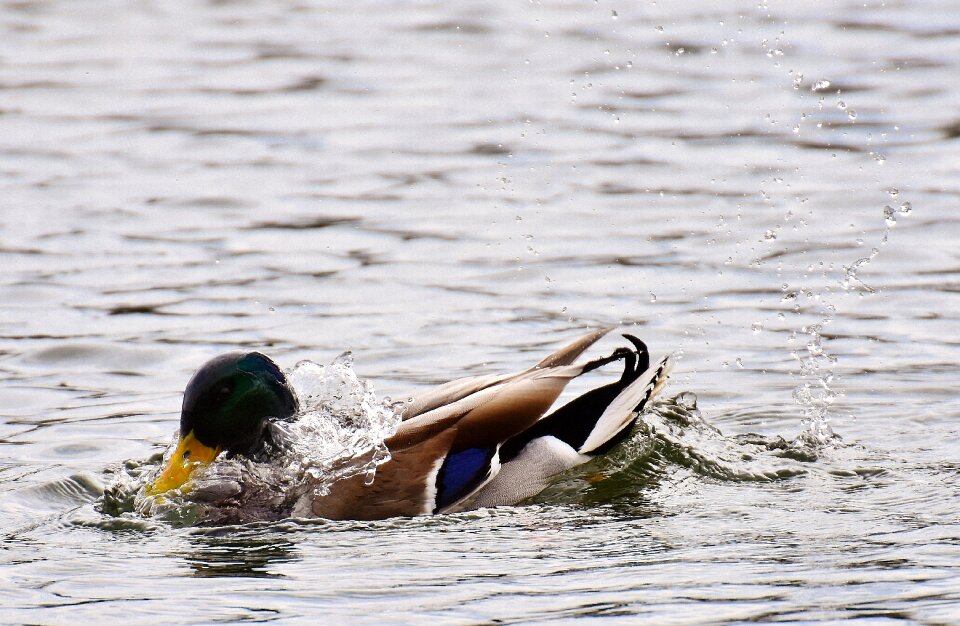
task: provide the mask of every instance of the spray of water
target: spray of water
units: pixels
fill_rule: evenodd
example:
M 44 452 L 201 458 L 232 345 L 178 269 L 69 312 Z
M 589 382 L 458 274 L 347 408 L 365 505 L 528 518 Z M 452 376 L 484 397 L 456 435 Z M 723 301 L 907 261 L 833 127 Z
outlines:
M 838 359 L 824 348 L 823 333 L 824 327 L 832 323 L 836 314 L 836 307 L 828 301 L 832 290 L 828 284 L 823 290 L 791 290 L 784 284 L 785 294 L 781 301 L 790 305 L 795 313 L 799 313 L 801 297 L 816 304 L 819 320 L 801 327 L 800 332 L 806 336 L 802 346 L 792 350 L 792 356 L 799 361 L 801 382 L 794 388 L 793 397 L 802 409 L 804 416 L 804 431 L 799 441 L 805 445 L 822 446 L 837 438 L 830 425 L 829 409 L 842 394 L 836 386 L 835 367 Z M 878 244 L 872 248 L 869 254 L 844 267 L 840 285 L 844 292 L 858 292 L 862 295 L 877 293 L 875 289 L 862 280 L 858 273 L 877 256 L 880 250 L 888 241 L 891 229 L 896 225 L 898 215 L 908 215 L 912 210 L 911 203 L 904 201 L 896 208 L 890 205 L 883 206 L 883 217 L 886 227 Z M 775 58 L 783 56 L 779 36 L 775 42 L 762 41 L 768 57 Z M 846 111 L 850 125 L 857 123 L 857 114 L 840 98 L 841 92 L 837 90 L 837 108 Z M 830 80 L 820 79 L 812 84 L 810 92 L 823 94 L 830 86 Z M 791 79 L 793 88 L 798 91 L 804 80 L 803 74 L 792 69 L 787 72 Z M 898 189 L 888 189 L 887 192 L 895 202 L 900 202 Z M 883 154 L 871 152 L 878 164 L 883 165 L 886 159 Z M 803 112 L 793 131 L 797 135 L 801 130 L 800 122 L 808 115 Z M 817 108 L 823 110 L 826 95 L 818 95 Z M 766 230 L 765 240 L 776 239 L 775 231 Z M 794 341 L 798 338 L 795 332 L 790 339 Z M 779 61 L 773 67 L 780 67 Z
M 390 454 L 384 442 L 399 426 L 401 405 L 391 404 L 389 398 L 382 402 L 378 400 L 370 382 L 359 379 L 353 370 L 351 353 L 344 353 L 327 367 L 308 361 L 301 361 L 289 372 L 288 378 L 298 393 L 303 411 L 296 421 L 283 426 L 291 445 L 281 461 L 287 474 L 307 481 L 318 495 L 326 495 L 333 483 L 362 473 L 368 485 L 374 481 L 378 465 L 390 459 Z

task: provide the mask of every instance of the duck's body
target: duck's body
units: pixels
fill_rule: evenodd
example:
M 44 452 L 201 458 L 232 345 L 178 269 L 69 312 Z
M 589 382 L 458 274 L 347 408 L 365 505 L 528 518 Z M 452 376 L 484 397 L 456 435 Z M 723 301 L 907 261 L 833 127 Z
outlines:
M 296 504 L 291 514 L 298 516 L 366 520 L 451 512 L 483 507 L 514 504 L 543 490 L 551 477 L 601 454 L 627 436 L 640 411 L 664 385 L 670 362 L 667 356 L 650 368 L 645 344 L 627 335 L 636 349 L 621 348 L 608 357 L 580 364 L 573 363 L 583 352 L 609 331 L 605 329 L 588 334 L 527 370 L 506 376 L 488 376 L 455 380 L 416 397 L 405 409 L 398 430 L 384 442 L 392 457 L 378 466 L 373 483 L 361 475 L 335 482 L 325 495 L 307 494 Z M 179 487 L 189 476 L 196 458 L 205 463 L 222 451 L 254 457 L 270 419 L 292 419 L 295 413 L 262 416 L 263 424 L 253 429 L 256 435 L 222 437 L 225 444 L 214 440 L 200 422 L 194 404 L 215 405 L 217 399 L 237 387 L 221 364 L 204 366 L 188 384 L 181 421 L 181 449 L 188 451 L 181 462 L 176 452 L 164 474 L 151 488 L 156 493 Z M 624 360 L 625 368 L 620 380 L 590 391 L 548 415 L 548 411 L 570 380 L 614 360 Z M 263 384 L 253 385 L 248 399 L 236 398 L 233 406 L 245 406 L 260 393 L 281 394 L 283 400 L 258 403 L 271 409 L 297 404 L 280 370 L 259 352 L 233 356 L 240 362 L 268 363 Z M 252 375 L 247 366 L 240 377 L 244 382 Z M 249 414 L 240 421 L 250 423 Z M 197 438 L 201 431 L 207 439 Z

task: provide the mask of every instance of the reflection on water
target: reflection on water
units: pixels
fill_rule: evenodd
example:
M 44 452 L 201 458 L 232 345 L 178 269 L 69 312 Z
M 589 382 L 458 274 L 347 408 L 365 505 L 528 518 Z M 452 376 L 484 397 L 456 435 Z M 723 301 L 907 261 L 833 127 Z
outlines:
M 225 527 L 216 531 L 193 532 L 188 535 L 188 549 L 179 555 L 189 566 L 196 577 L 234 577 L 275 578 L 284 576 L 278 573 L 275 565 L 297 562 L 296 545 L 291 541 L 285 540 L 281 534 L 264 527 L 253 526 L 247 528 Z
M 0 215 L 0 376 L 0 544 L 2 620 L 18 623 L 111 620 L 165 623 L 317 618 L 356 622 L 527 622 L 593 614 L 661 622 L 884 620 L 954 623 L 960 603 L 956 369 L 958 197 L 958 11 L 941 0 L 900 3 L 520 3 L 324 5 L 276 2 L 151 3 L 14 2 L 0 6 Z M 669 395 L 619 454 L 565 477 L 533 505 L 454 516 L 362 524 L 285 522 L 204 532 L 137 515 L 131 493 L 172 437 L 185 381 L 211 355 L 241 346 L 266 351 L 287 369 L 306 358 L 322 364 L 351 349 L 356 373 L 396 400 L 456 376 L 517 371 L 586 327 L 629 326 L 657 352 L 681 352 Z

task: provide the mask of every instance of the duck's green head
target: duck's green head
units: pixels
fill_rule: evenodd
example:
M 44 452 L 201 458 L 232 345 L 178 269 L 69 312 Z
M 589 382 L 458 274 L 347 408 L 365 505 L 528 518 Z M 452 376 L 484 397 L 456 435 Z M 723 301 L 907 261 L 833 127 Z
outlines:
M 207 362 L 190 379 L 184 393 L 180 426 L 180 438 L 177 448 L 163 472 L 149 488 L 150 494 L 159 494 L 181 486 L 188 480 L 193 470 L 212 461 L 224 450 L 231 455 L 251 455 L 262 447 L 269 418 L 288 419 L 297 413 L 298 403 L 282 371 L 270 358 L 258 352 L 229 352 Z

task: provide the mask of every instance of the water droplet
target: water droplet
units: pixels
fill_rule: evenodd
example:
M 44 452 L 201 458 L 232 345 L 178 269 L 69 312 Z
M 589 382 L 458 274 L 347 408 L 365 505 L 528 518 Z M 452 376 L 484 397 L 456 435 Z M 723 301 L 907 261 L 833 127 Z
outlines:
M 765 231 L 764 235 L 764 239 L 767 241 L 772 241 L 776 240 L 777 236 L 777 235 L 773 230 L 769 229 Z
M 899 212 L 904 215 L 909 215 L 912 211 L 912 206 L 911 202 L 907 201 L 901 204 L 899 208 Z
M 759 333 L 763 330 L 763 326 L 762 322 L 757 321 L 757 322 L 752 323 L 751 328 L 754 333 Z
M 821 80 L 815 82 L 811 88 L 811 91 L 814 92 L 820 91 L 829 88 L 831 83 L 827 80 Z
M 735 360 L 735 365 L 736 363 L 737 367 L 742 369 L 744 367 L 743 365 L 742 358 L 738 357 Z
M 687 410 L 692 410 L 697 408 L 698 397 L 692 392 L 687 391 L 679 394 L 675 399 L 675 403 L 680 407 Z
M 847 106 L 845 102 L 841 100 L 837 102 L 837 108 L 841 110 L 846 110 Z
M 887 226 L 891 228 L 895 226 L 897 221 L 893 207 L 887 205 L 883 207 L 884 218 Z
M 855 110 L 849 110 L 847 114 L 848 114 L 848 118 L 852 121 L 855 121 L 857 118 L 857 114 Z
M 682 47 L 681 47 L 676 50 L 675 55 L 678 56 L 685 54 L 686 50 Z
M 650 293 L 650 300 L 649 300 L 651 303 L 655 303 L 657 301 L 657 297 L 655 293 L 651 292 Z
M 618 13 L 615 9 L 611 12 L 611 16 L 613 20 L 617 20 L 618 18 Z
M 664 30 L 663 26 L 656 26 L 655 30 L 658 32 L 662 33 Z

